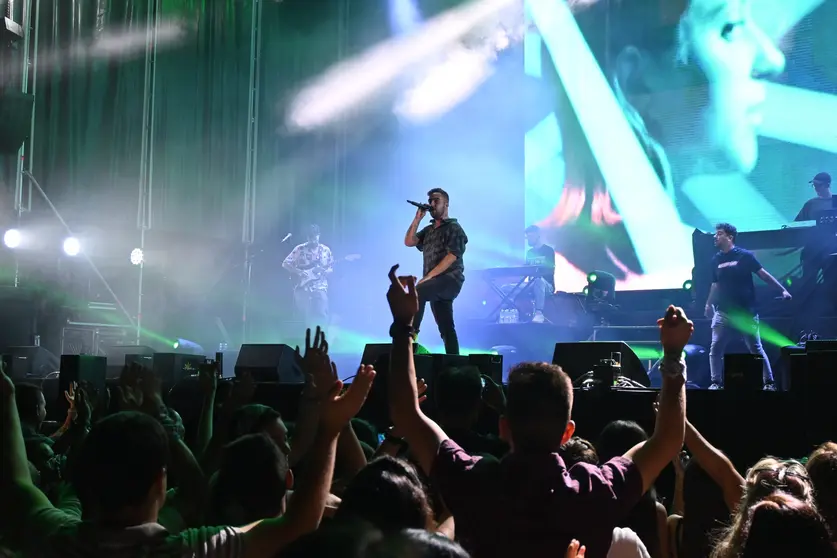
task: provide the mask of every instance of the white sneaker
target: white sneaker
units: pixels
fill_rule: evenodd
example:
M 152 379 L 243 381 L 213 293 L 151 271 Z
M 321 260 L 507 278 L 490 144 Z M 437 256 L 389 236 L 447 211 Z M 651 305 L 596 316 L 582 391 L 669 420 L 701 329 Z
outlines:
M 532 323 L 543 323 L 545 322 L 545 318 L 542 312 L 535 312 L 535 313 L 532 318 Z

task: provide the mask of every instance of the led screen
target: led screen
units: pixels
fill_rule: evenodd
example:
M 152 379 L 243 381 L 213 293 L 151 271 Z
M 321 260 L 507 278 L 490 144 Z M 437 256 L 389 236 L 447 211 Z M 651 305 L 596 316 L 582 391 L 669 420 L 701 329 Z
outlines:
M 678 287 L 689 277 L 694 264 L 690 236 L 694 229 L 712 230 L 717 222 L 730 222 L 743 231 L 777 229 L 794 219 L 804 202 L 815 194 L 809 182 L 816 173 L 837 171 L 837 101 L 837 44 L 833 39 L 837 10 L 836 0 L 527 0 L 527 11 L 532 25 L 524 47 L 526 79 L 537 80 L 552 91 L 553 104 L 527 133 L 525 145 L 525 221 L 540 225 L 558 254 L 557 289 L 580 291 L 590 270 L 603 270 L 617 276 L 619 291 Z

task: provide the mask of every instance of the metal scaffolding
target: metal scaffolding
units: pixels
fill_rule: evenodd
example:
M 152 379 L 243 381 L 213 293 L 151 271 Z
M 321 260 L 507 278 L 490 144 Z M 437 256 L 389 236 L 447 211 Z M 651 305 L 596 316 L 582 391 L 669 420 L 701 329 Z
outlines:
M 36 94 L 37 78 L 37 53 L 39 37 L 38 30 L 38 22 L 40 10 L 40 2 L 36 2 L 34 21 L 34 43 L 30 48 L 30 41 L 33 24 L 32 11 L 32 0 L 25 0 L 23 5 L 22 24 L 23 32 L 21 90 L 24 94 L 30 93 L 30 65 L 31 67 L 31 95 Z M 16 216 L 16 226 L 20 228 L 23 214 L 31 212 L 32 204 L 32 186 L 27 180 L 25 184 L 23 170 L 32 171 L 33 158 L 31 154 L 27 157 L 27 142 L 31 151 L 34 144 L 35 126 L 35 108 L 33 104 L 30 125 L 30 131 L 28 141 L 23 143 L 18 151 L 17 166 L 15 177 L 14 209 Z M 15 256 L 14 287 L 20 287 L 20 269 L 17 254 Z
M 261 66 L 261 40 L 263 5 L 263 0 L 253 0 L 252 5 L 251 30 L 248 121 L 247 126 L 245 186 L 243 210 L 242 241 L 244 248 L 244 289 L 242 307 L 242 331 L 241 342 L 246 343 L 249 337 L 248 324 L 248 310 L 251 287 L 253 248 L 255 233 L 258 149 L 260 88 Z

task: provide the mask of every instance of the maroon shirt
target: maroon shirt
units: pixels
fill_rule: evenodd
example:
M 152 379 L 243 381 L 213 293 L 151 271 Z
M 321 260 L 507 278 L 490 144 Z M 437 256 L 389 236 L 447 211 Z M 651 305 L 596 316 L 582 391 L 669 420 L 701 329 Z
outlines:
M 586 546 L 588 558 L 605 558 L 611 543 L 612 531 L 642 496 L 642 479 L 638 468 L 628 459 L 619 456 L 599 467 L 580 463 L 568 469 L 559 454 L 537 454 L 511 453 L 500 461 L 470 456 L 450 439 L 441 445 L 433 466 L 432 477 L 455 521 L 457 537 L 475 558 L 551 558 L 563 556 L 573 537 Z

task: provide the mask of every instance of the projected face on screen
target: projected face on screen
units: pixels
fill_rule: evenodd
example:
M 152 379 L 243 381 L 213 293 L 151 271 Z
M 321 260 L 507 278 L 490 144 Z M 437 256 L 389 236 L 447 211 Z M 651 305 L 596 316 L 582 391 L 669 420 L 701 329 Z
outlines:
M 560 131 L 559 153 L 563 176 L 556 176 L 560 193 L 549 216 L 527 209 L 527 219 L 543 227 L 546 242 L 554 243 L 559 257 L 559 290 L 581 290 L 588 272 L 599 269 L 616 275 L 619 289 L 678 288 L 688 276 L 690 262 L 676 254 L 691 253 L 691 244 L 683 229 L 711 230 L 715 221 L 732 221 L 741 229 L 776 228 L 798 209 L 785 210 L 749 179 L 760 163 L 761 134 L 771 82 L 783 76 L 788 62 L 777 40 L 821 3 L 815 0 L 788 3 L 763 0 L 590 0 L 553 3 L 554 10 L 572 10 L 572 16 L 550 18 L 544 3 L 531 0 L 529 12 L 542 40 L 543 79 L 556 89 L 555 117 Z M 664 245 L 672 264 L 667 267 L 655 250 L 655 244 Z M 792 22 L 785 30 L 778 24 L 765 27 L 764 22 Z M 564 55 L 562 49 L 579 48 L 572 56 Z M 674 245 L 669 239 L 677 233 L 683 240 Z M 799 182 L 808 170 L 799 168 Z M 648 227 L 643 218 L 659 225 Z

